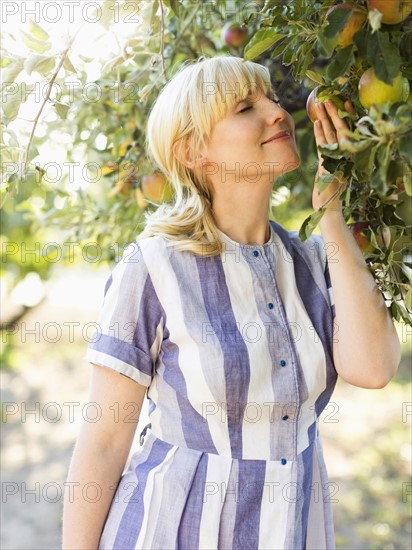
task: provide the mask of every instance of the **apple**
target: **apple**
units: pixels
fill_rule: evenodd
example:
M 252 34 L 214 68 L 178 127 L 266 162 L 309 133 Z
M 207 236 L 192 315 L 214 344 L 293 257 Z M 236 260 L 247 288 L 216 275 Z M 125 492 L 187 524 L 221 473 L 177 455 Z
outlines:
M 312 90 L 307 99 L 306 108 L 308 115 L 312 122 L 315 122 L 318 118 L 315 106 L 317 102 L 321 102 L 332 101 L 340 110 L 344 110 L 344 102 L 339 96 L 333 95 L 325 91 L 320 90 L 321 86 L 318 86 Z
M 374 248 L 370 241 L 369 237 L 365 233 L 366 230 L 370 228 L 369 221 L 360 221 L 349 225 L 350 230 L 356 241 L 359 247 L 363 253 L 370 253 L 374 251 Z
M 409 94 L 410 88 L 408 80 L 399 73 L 393 80 L 392 84 L 390 85 L 378 79 L 373 68 L 371 67 L 364 72 L 360 79 L 358 87 L 359 91 L 359 98 L 360 102 L 365 109 L 369 109 L 374 104 L 381 105 L 387 102 L 391 102 L 394 103 L 398 101 L 406 100 Z
M 409 0 L 367 0 L 367 4 L 369 11 L 375 9 L 382 13 L 382 23 L 387 24 L 397 24 L 403 21 L 412 11 L 412 2 Z
M 130 195 L 130 191 L 136 180 L 137 172 L 133 170 L 131 173 L 130 170 L 121 170 L 118 176 L 116 184 L 108 193 L 108 197 L 112 197 L 120 193 L 121 195 L 126 196 Z
M 247 29 L 242 27 L 237 23 L 231 22 L 233 23 L 228 22 L 223 26 L 221 33 L 221 38 L 224 43 L 228 46 L 237 48 L 245 45 L 249 38 Z
M 366 19 L 366 16 L 356 5 L 347 3 L 342 3 L 331 7 L 326 14 L 326 19 L 334 11 L 339 8 L 349 10 L 353 10 L 351 15 L 343 28 L 338 35 L 338 40 L 337 47 L 343 48 L 353 43 L 353 37 L 355 33 L 361 29 Z
M 152 201 L 157 203 L 170 201 L 169 200 L 173 197 L 174 193 L 172 186 L 161 173 L 154 173 L 154 174 L 143 176 L 141 182 L 141 187 L 144 197 Z

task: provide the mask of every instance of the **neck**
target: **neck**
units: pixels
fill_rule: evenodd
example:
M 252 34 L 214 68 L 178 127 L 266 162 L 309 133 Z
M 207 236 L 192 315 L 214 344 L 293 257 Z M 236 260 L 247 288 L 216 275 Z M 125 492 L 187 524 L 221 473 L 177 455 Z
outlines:
M 212 210 L 214 215 L 217 227 L 230 238 L 234 241 L 243 244 L 250 244 L 261 245 L 267 242 L 270 236 L 269 219 L 268 215 L 269 197 L 264 200 L 254 200 L 250 197 L 243 200 L 239 197 L 235 200 L 227 198 L 220 201 L 218 197 L 214 197 Z

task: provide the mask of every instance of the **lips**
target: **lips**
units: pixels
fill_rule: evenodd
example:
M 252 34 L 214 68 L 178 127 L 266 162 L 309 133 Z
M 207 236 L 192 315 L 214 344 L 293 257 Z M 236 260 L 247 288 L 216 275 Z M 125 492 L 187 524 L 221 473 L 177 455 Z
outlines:
M 287 130 L 285 130 L 280 132 L 279 132 L 271 137 L 269 139 L 262 143 L 262 145 L 275 140 L 287 137 L 291 137 L 291 132 Z

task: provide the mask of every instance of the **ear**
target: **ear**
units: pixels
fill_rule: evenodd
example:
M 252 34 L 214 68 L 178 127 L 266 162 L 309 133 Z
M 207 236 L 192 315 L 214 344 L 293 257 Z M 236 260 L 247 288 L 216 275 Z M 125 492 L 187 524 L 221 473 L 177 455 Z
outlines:
M 193 148 L 191 139 L 182 139 L 184 140 L 179 140 L 173 143 L 172 150 L 174 155 L 179 161 L 190 169 L 194 169 L 200 166 L 204 163 L 206 159 L 205 155 L 203 151 L 200 152 L 199 156 L 195 159 L 193 155 Z

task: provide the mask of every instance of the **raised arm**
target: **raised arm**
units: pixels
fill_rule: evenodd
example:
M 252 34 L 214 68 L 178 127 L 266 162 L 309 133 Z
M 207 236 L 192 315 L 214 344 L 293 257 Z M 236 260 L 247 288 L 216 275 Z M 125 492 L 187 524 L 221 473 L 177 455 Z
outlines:
M 146 387 L 111 369 L 93 364 L 89 395 L 89 402 L 98 403 L 102 414 L 100 419 L 96 422 L 83 421 L 71 460 L 64 500 L 62 550 L 97 550 L 104 523 L 117 485 L 122 474 L 133 440 L 146 389 Z M 94 487 L 99 488 L 101 492 L 100 498 L 94 502 L 96 491 Z
M 396 373 L 400 360 L 400 343 L 393 323 L 383 298 L 357 244 L 344 219 L 342 212 L 342 203 L 336 199 L 326 211 L 319 225 L 326 247 L 338 251 L 328 265 L 330 274 L 336 310 L 333 351 L 336 370 L 341 377 L 353 385 L 368 388 L 383 388 Z M 315 124 L 315 135 L 317 144 L 332 143 L 340 140 L 343 136 L 346 124 L 339 116 L 335 105 L 329 102 L 317 105 L 319 119 Z M 313 205 L 317 209 L 330 196 L 337 187 L 338 183 L 330 185 L 320 196 L 314 188 Z M 328 243 L 334 243 L 334 247 L 327 247 Z M 345 105 L 349 111 L 351 105 Z M 323 171 L 320 165 L 319 174 Z

